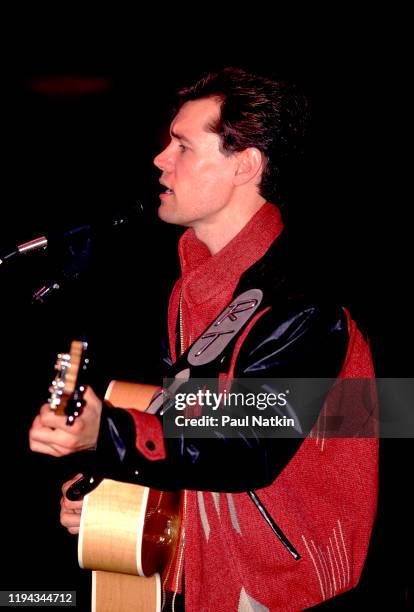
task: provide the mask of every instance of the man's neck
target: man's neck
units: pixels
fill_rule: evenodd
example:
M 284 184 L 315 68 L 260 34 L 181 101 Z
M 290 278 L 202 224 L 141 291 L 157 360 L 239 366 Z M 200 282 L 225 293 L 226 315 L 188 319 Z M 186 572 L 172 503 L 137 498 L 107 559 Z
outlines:
M 243 228 L 264 204 L 267 200 L 259 196 L 247 206 L 239 206 L 231 208 L 229 207 L 220 211 L 220 216 L 212 222 L 203 224 L 199 226 L 194 226 L 194 230 L 197 238 L 206 245 L 212 255 L 216 254 L 230 242 Z

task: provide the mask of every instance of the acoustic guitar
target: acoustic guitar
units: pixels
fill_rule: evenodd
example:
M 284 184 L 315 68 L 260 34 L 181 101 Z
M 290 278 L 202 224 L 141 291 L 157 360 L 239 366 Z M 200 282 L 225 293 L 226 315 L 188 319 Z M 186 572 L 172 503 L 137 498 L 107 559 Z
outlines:
M 179 533 L 179 494 L 175 492 L 165 492 L 138 485 L 103 479 L 92 491 L 85 495 L 82 510 L 78 544 L 78 557 L 81 568 L 92 569 L 92 612 L 157 612 L 161 610 L 165 596 L 160 576 L 163 571 L 167 580 L 173 561 Z M 86 357 L 87 343 L 73 340 L 69 353 L 58 355 L 55 367 L 57 373 L 51 387 L 50 406 L 58 414 L 65 414 L 70 425 L 79 414 L 83 406 L 84 376 L 88 361 Z M 146 410 L 157 387 L 127 382 L 112 381 L 109 385 L 104 399 L 114 407 Z M 88 477 L 92 483 L 94 477 Z

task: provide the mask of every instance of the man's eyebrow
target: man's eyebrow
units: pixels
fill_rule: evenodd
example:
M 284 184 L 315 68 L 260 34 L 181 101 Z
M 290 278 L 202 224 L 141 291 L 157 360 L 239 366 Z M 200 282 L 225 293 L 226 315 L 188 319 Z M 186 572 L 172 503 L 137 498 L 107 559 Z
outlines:
M 170 131 L 170 135 L 175 138 L 182 141 L 186 142 L 191 145 L 191 141 L 185 136 L 177 132 L 173 129 Z

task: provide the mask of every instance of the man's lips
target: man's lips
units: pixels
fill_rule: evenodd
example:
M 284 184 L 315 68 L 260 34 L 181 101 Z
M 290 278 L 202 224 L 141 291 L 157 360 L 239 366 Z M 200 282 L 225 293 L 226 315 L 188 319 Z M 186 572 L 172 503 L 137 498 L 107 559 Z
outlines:
M 164 183 L 160 181 L 161 186 L 165 188 L 160 194 L 160 197 L 164 197 L 170 196 L 174 194 L 174 191 Z
M 159 195 L 159 196 L 161 199 L 165 199 L 170 197 L 174 195 L 174 191 L 170 189 L 166 189 L 168 190 L 162 191 Z

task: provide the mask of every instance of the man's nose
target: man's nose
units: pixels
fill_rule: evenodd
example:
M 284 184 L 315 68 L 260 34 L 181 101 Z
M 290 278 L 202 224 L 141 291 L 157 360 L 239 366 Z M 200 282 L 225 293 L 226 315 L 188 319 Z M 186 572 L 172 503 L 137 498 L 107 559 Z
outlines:
M 171 157 L 172 156 L 168 155 L 168 147 L 162 151 L 154 158 L 153 162 L 157 168 L 158 168 L 162 171 L 170 170 L 172 163 Z

